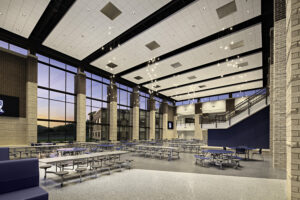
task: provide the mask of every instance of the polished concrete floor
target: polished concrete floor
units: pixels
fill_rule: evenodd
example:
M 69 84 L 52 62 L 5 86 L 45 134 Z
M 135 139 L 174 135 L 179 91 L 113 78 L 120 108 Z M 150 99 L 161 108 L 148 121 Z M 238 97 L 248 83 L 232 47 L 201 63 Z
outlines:
M 180 159 L 171 161 L 140 157 L 130 154 L 121 156 L 121 160 L 130 158 L 134 160 L 134 169 L 120 172 L 115 171 L 110 175 L 103 174 L 95 178 L 94 175 L 85 175 L 82 183 L 79 183 L 79 178 L 75 178 L 67 180 L 64 187 L 60 189 L 59 178 L 53 174 L 47 174 L 48 178 L 46 181 L 41 178 L 41 184 L 49 193 L 51 200 L 77 200 L 88 199 L 92 200 L 101 199 L 107 200 L 122 199 L 127 200 L 141 199 L 145 200 L 172 199 L 188 199 L 203 199 L 208 200 L 212 199 L 249 200 L 281 200 L 285 199 L 286 194 L 285 187 L 285 171 L 273 170 L 269 157 L 265 155 L 265 161 L 254 160 L 250 161 L 241 161 L 241 169 L 225 168 L 222 170 L 212 166 L 208 168 L 195 165 L 194 154 L 188 153 L 182 153 Z M 41 177 L 43 177 L 44 172 L 40 171 Z

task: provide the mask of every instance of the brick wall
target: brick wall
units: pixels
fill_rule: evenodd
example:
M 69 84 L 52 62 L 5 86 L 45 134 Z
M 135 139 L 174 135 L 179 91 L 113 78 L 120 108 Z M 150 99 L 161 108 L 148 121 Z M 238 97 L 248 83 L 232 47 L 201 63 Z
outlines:
M 286 100 L 287 104 L 286 109 L 286 116 L 287 152 L 287 199 L 292 200 L 300 200 L 300 33 L 300 0 L 286 0 L 286 30 L 287 34 L 286 43 L 286 55 L 287 59 L 286 64 L 286 70 L 287 76 L 286 83 Z
M 286 108 L 286 50 L 286 35 L 285 8 L 282 4 L 282 0 L 279 0 L 277 3 L 275 0 L 274 15 L 274 49 L 273 53 L 274 57 L 274 64 L 272 65 L 270 70 L 272 79 L 270 87 L 272 97 L 271 100 L 271 111 L 272 115 L 270 120 L 272 125 L 271 132 L 273 156 L 273 167 L 284 169 L 286 166 Z

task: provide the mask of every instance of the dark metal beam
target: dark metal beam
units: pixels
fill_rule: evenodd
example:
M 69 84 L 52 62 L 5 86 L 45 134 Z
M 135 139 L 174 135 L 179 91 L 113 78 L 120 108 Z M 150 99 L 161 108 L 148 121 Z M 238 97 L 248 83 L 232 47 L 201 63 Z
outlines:
M 237 83 L 233 84 L 225 85 L 218 87 L 201 90 L 198 90 L 194 92 L 187 93 L 183 93 L 175 95 L 170 96 L 172 97 L 184 95 L 188 95 L 189 94 L 201 92 L 213 90 L 218 89 L 224 88 L 228 87 L 235 86 L 243 84 L 251 83 L 254 82 L 261 81 L 264 79 L 255 79 L 257 80 L 252 80 L 250 81 Z M 191 99 L 190 97 L 189 99 Z
M 262 89 L 262 87 L 258 87 L 258 88 L 249 89 L 245 90 L 241 90 L 235 91 L 228 93 L 222 93 L 208 96 L 202 97 L 198 97 L 194 99 L 197 99 L 209 97 L 216 96 L 216 95 L 220 95 L 229 94 L 229 98 L 233 98 L 231 97 L 233 93 L 239 92 L 243 92 L 251 90 Z M 180 101 L 174 100 L 175 102 L 179 102 L 189 100 L 192 98 L 186 98 L 188 99 L 178 100 Z
M 239 59 L 237 58 L 248 56 L 262 51 L 262 48 L 258 48 L 258 49 L 253 50 L 239 54 L 229 57 L 218 60 L 202 65 L 198 66 L 185 70 L 172 74 L 161 77 L 155 80 L 157 80 L 158 81 L 170 78 L 174 76 L 180 75 L 194 71 L 204 68 L 209 67 L 212 65 L 215 65 L 219 63 L 226 62 L 227 58 L 229 60 L 235 59 Z M 141 85 L 143 85 L 151 83 L 151 81 L 147 81 L 140 84 Z
M 230 77 L 236 75 L 245 73 L 254 71 L 262 69 L 262 67 L 255 67 L 257 68 L 247 69 L 249 70 L 240 71 L 228 74 L 221 76 L 219 76 L 203 80 L 193 82 L 177 86 L 167 88 L 160 90 L 157 91 L 159 92 L 175 89 L 191 85 L 202 83 L 209 81 L 215 80 L 226 77 Z
M 41 17 L 31 33 L 29 37 L 30 41 L 38 44 L 42 44 L 47 37 L 63 17 L 71 7 L 74 3 L 77 0 L 51 0 Z
M 120 35 L 109 42 L 103 46 L 103 51 L 101 46 L 100 48 L 82 60 L 83 61 L 87 63 L 90 63 L 99 58 L 107 53 L 111 50 L 122 44 L 146 30 L 152 26 L 163 20 L 184 7 L 195 1 L 196 0 L 173 0 L 155 12 L 138 23 L 124 32 Z
M 239 24 L 235 25 L 231 28 L 229 28 L 219 32 L 213 34 L 201 39 L 179 48 L 158 57 L 161 61 L 176 55 L 192 49 L 194 48 L 205 44 L 229 35 L 242 30 L 249 27 L 259 23 L 262 21 L 262 16 L 258 16 L 256 17 L 251 19 L 243 22 Z M 116 75 L 118 76 L 123 76 L 143 68 L 147 66 L 149 61 L 145 61 L 145 62 L 126 70 L 121 72 Z

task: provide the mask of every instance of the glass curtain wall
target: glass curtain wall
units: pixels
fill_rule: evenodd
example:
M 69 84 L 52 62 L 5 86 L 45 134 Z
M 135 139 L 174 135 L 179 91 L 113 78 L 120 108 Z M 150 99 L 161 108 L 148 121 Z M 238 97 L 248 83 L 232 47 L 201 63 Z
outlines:
M 150 97 L 150 95 L 143 92 L 139 92 L 139 130 L 139 140 L 147 140 L 149 139 L 150 125 L 150 114 L 149 110 L 148 101 Z
M 155 117 L 155 139 L 158 140 L 162 140 L 162 131 L 163 127 L 162 126 L 163 122 L 162 105 L 162 99 L 161 99 L 157 97 L 155 97 L 155 110 L 156 108 Z
M 110 82 L 110 80 L 88 72 L 85 72 L 86 76 L 86 135 L 87 141 L 92 141 L 109 140 L 109 117 L 108 96 L 108 89 Z
M 38 142 L 57 142 L 72 141 L 76 140 L 76 132 L 75 109 L 76 102 L 75 99 L 75 76 L 77 73 L 77 68 L 55 60 L 39 54 L 37 54 L 38 60 L 38 89 L 37 94 L 38 98 L 37 101 L 38 137 Z
M 132 113 L 133 109 L 132 102 L 132 95 L 133 89 L 124 85 L 117 83 L 117 127 L 117 140 L 120 141 L 127 141 L 132 140 Z

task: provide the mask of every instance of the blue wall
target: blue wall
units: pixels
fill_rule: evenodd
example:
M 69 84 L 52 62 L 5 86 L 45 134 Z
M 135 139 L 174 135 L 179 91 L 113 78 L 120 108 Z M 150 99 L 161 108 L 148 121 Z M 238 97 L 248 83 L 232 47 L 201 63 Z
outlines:
M 264 148 L 269 149 L 269 124 L 270 120 L 269 109 L 269 105 L 267 107 L 238 123 L 231 127 L 227 129 L 208 129 L 208 146 L 219 146 L 234 147 L 244 145 L 249 147 L 260 148 Z

